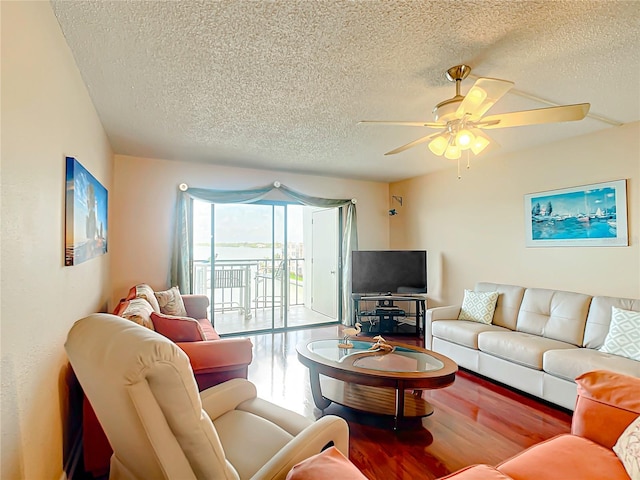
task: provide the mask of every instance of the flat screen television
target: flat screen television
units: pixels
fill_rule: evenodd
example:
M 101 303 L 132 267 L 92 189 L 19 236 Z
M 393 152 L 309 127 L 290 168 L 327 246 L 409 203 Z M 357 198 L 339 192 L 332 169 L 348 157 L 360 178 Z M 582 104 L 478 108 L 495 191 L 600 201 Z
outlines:
M 427 252 L 423 250 L 401 250 L 367 251 L 352 251 L 352 293 L 364 295 L 422 293 L 427 293 Z

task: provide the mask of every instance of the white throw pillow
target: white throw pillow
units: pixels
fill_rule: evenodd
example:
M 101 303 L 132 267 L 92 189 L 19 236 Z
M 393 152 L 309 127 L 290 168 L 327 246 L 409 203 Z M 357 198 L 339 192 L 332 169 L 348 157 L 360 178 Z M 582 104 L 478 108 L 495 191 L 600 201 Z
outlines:
M 640 312 L 620 309 L 616 307 L 612 307 L 612 317 L 608 333 L 600 350 L 601 352 L 613 354 L 640 361 Z
M 621 461 L 627 473 L 632 480 L 640 480 L 640 416 L 628 426 L 621 435 L 614 446 L 613 450 Z
M 155 295 L 158 301 L 160 312 L 164 314 L 183 317 L 188 316 L 178 287 L 177 286 L 165 291 L 155 292 Z
M 499 292 L 476 292 L 469 290 L 465 290 L 463 302 L 458 318 L 460 320 L 468 320 L 491 325 Z

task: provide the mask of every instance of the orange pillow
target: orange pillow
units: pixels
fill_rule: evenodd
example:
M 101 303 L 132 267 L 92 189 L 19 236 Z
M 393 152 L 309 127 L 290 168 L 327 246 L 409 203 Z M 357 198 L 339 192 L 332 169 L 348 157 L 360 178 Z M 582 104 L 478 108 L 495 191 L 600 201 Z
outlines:
M 286 480 L 324 480 L 329 479 L 352 480 L 366 480 L 366 477 L 360 472 L 356 466 L 352 463 L 334 446 L 333 446 L 295 465 L 287 475 Z
M 576 378 L 578 396 L 572 420 L 571 434 L 582 436 L 611 449 L 627 426 L 640 414 L 640 378 L 629 376 L 615 372 L 600 370 L 596 370 L 582 374 Z
M 187 342 L 202 341 L 207 339 L 199 322 L 193 318 L 168 315 L 155 312 L 151 312 L 151 319 L 156 331 L 175 342 Z

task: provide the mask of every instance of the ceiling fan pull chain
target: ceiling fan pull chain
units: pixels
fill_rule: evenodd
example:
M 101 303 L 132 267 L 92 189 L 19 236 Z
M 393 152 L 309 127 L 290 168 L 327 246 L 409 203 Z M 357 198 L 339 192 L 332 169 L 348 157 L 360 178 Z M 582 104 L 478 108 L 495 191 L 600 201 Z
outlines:
M 467 169 L 470 169 L 470 157 L 469 150 L 466 151 L 467 157 Z
M 458 179 L 461 179 L 460 166 L 460 157 L 458 157 L 457 162 L 457 173 Z

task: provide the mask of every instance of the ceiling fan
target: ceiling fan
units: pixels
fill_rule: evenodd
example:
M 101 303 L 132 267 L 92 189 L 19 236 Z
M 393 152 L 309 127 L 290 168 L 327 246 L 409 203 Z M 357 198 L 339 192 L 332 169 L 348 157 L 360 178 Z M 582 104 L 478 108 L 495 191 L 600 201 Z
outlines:
M 420 138 L 384 154 L 392 155 L 429 141 L 428 147 L 435 155 L 444 156 L 449 159 L 460 159 L 463 150 L 470 151 L 477 155 L 494 141 L 483 131 L 485 130 L 539 124 L 582 120 L 591 108 L 589 103 L 576 104 L 513 112 L 487 116 L 482 116 L 514 86 L 513 82 L 491 78 L 478 78 L 465 97 L 460 94 L 460 83 L 469 75 L 471 68 L 466 65 L 458 65 L 447 70 L 446 75 L 447 79 L 456 84 L 456 95 L 436 105 L 433 110 L 435 122 L 379 121 L 362 120 L 360 123 L 426 127 L 439 129 L 440 131 Z

